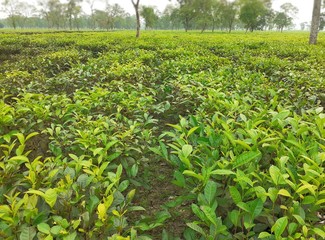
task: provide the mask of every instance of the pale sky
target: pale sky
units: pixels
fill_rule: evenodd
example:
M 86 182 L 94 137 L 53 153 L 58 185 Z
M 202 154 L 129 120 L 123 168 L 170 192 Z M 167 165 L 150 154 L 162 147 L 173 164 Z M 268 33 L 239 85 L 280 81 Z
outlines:
M 273 0 L 273 9 L 278 10 L 280 6 L 284 3 L 289 2 L 291 3 L 299 9 L 299 14 L 298 12 L 297 17 L 294 22 L 298 24 L 302 22 L 310 22 L 312 14 L 313 0 Z M 172 3 L 176 3 L 176 0 L 140 0 L 140 5 L 145 5 L 156 6 L 158 10 L 162 12 L 167 4 Z M 132 5 L 131 0 L 109 0 L 109 3 L 112 4 L 117 3 L 121 5 L 126 11 L 131 13 L 131 14 L 135 13 Z M 100 2 L 105 2 L 105 0 L 97 0 L 98 3 L 94 6 L 99 8 L 104 5 L 102 4 L 104 3 L 100 4 Z M 38 1 L 36 0 L 25 0 L 25 2 L 32 4 Z M 87 10 L 89 5 L 85 3 L 83 4 L 85 12 L 89 12 Z M 4 17 L 4 14 L 0 12 L 0 17 Z
M 278 10 L 279 10 L 281 5 L 287 2 L 291 3 L 299 9 L 299 13 L 297 15 L 297 19 L 294 20 L 298 24 L 302 22 L 310 22 L 311 20 L 313 4 L 313 0 L 273 0 L 273 9 Z M 178 1 L 174 0 L 170 1 L 166 0 L 140 0 L 140 4 L 142 5 L 146 5 L 155 6 L 161 11 L 163 11 L 166 5 L 170 3 L 175 3 Z M 127 11 L 131 13 L 133 13 L 134 12 L 131 0 L 112 0 L 108 1 L 112 4 L 113 3 L 117 3 L 121 5 Z

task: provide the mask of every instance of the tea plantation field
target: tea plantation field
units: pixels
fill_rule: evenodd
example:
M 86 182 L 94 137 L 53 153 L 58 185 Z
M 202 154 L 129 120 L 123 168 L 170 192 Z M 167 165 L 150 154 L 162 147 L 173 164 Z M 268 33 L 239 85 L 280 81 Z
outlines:
M 260 239 L 274 240 L 285 239 L 325 239 L 325 172 L 325 33 L 320 33 L 318 46 L 308 46 L 308 33 L 219 33 L 145 32 L 140 39 L 135 39 L 133 32 L 100 33 L 87 32 L 7 33 L 0 34 L 0 239 L 61 239 L 66 240 L 89 239 L 183 239 L 187 240 Z

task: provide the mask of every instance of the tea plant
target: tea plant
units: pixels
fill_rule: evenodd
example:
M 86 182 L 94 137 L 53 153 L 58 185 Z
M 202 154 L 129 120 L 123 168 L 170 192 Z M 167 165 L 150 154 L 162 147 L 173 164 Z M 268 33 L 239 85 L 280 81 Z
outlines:
M 0 42 L 0 239 L 238 239 L 325 239 L 324 219 L 325 99 L 323 34 L 319 33 L 319 46 L 306 46 L 305 41 L 306 33 L 258 33 L 254 35 L 238 33 L 230 34 L 187 34 L 178 32 L 144 33 L 142 39 L 134 39 L 131 32 L 111 33 L 90 32 L 80 33 L 57 33 L 22 34 L 12 33 L 1 34 Z

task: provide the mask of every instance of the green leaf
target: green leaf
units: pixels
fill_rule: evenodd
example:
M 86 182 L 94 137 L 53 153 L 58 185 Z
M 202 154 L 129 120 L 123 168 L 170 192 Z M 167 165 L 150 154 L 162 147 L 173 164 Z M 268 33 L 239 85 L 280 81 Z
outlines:
M 63 237 L 63 240 L 74 240 L 77 236 L 77 234 L 78 233 L 74 232 L 68 235 Z
M 61 230 L 62 230 L 64 229 L 60 226 L 56 225 L 57 226 L 53 226 L 50 231 L 51 233 L 51 234 L 55 235 L 59 235 Z
M 279 168 L 273 165 L 269 168 L 270 175 L 275 185 L 284 184 L 286 184 L 285 180 Z
M 116 152 L 112 154 L 108 156 L 107 156 L 106 160 L 109 162 L 112 161 L 117 158 L 121 155 L 121 152 Z
M 105 221 L 106 217 L 106 209 L 105 204 L 102 203 L 98 205 L 97 209 L 98 217 L 101 221 Z
M 126 198 L 128 202 L 131 202 L 135 195 L 136 189 L 131 190 L 127 195 Z
M 293 216 L 297 221 L 300 225 L 305 225 L 305 223 L 304 219 L 300 216 L 295 214 L 293 214 Z
M 48 236 L 43 239 L 45 240 L 53 240 L 53 239 L 52 235 L 48 235 Z
M 250 215 L 251 213 L 253 220 L 256 217 L 262 212 L 263 208 L 263 204 L 262 200 L 258 198 L 259 199 L 256 199 L 248 203 L 250 210 Z
M 280 238 L 282 234 L 285 230 L 288 224 L 288 217 L 284 216 L 286 217 L 279 218 L 272 227 L 272 232 L 274 232 L 277 239 L 279 239 Z
M 216 183 L 212 181 L 208 181 L 204 189 L 204 195 L 207 200 L 209 204 L 209 206 L 213 206 L 212 205 L 216 200 L 215 198 L 217 190 L 217 185 Z
M 252 150 L 250 146 L 248 144 L 241 140 L 234 140 L 234 143 L 238 144 L 245 148 L 246 150 L 251 151 Z
M 37 229 L 41 232 L 46 234 L 50 234 L 50 226 L 46 223 L 41 223 L 37 225 Z
M 114 195 L 112 194 L 108 196 L 105 200 L 104 205 L 105 203 L 105 208 L 108 209 L 109 209 L 112 204 L 114 200 Z
M 52 209 L 55 204 L 57 199 L 57 193 L 55 189 L 51 189 L 51 188 L 47 190 L 44 195 L 44 199 L 48 205 L 49 205 Z
M 191 223 L 186 223 L 186 225 L 195 231 L 199 233 L 203 236 L 207 236 L 206 235 L 203 229 L 195 223 L 193 222 Z
M 260 158 L 261 156 L 261 152 L 259 151 L 250 151 L 248 152 L 242 153 L 241 155 L 237 156 L 233 165 L 233 168 L 237 168 L 243 165 L 251 162 Z
M 298 224 L 294 222 L 291 222 L 288 226 L 288 231 L 289 235 L 293 235 L 296 231 L 298 227 Z
M 204 181 L 204 177 L 200 174 L 197 174 L 192 171 L 188 170 L 186 170 L 182 173 L 185 175 L 186 175 L 196 178 L 201 181 Z
M 238 204 L 240 202 L 242 202 L 241 194 L 240 193 L 236 187 L 232 186 L 229 187 L 230 194 L 235 203 Z
M 131 206 L 133 207 L 129 207 L 128 210 L 127 208 L 128 212 L 135 211 L 146 211 L 146 209 L 140 206 Z
M 196 204 L 192 204 L 191 207 L 192 210 L 195 215 L 202 221 L 206 221 L 207 218 L 206 218 L 204 214 Z
M 24 145 L 25 143 L 25 139 L 23 134 L 22 133 L 18 133 L 14 135 L 18 136 L 17 137 L 21 145 Z
M 104 148 L 97 148 L 93 150 L 93 156 L 95 156 L 100 153 L 103 149 Z
M 178 125 L 171 124 L 167 124 L 167 125 L 176 129 L 177 130 L 182 131 L 182 127 Z
M 236 226 L 238 226 L 240 222 L 240 212 L 237 210 L 232 210 L 230 214 L 230 219 L 232 223 Z
M 280 189 L 278 193 L 278 195 L 287 196 L 285 197 L 290 197 L 291 198 L 292 197 L 290 193 L 286 190 L 284 189 Z
M 25 141 L 26 141 L 31 138 L 39 134 L 38 132 L 34 132 L 30 133 L 26 138 Z
M 238 207 L 247 212 L 250 213 L 250 210 L 249 205 L 243 202 L 240 202 L 236 204 Z
M 36 231 L 34 227 L 29 227 L 25 226 L 22 230 L 19 237 L 20 240 L 33 240 L 36 235 Z
M 268 195 L 272 202 L 274 203 L 276 201 L 278 194 L 278 192 L 279 190 L 275 188 L 271 187 L 268 189 Z
M 273 116 L 275 117 L 272 118 L 272 122 L 276 120 L 283 120 L 289 116 L 290 115 L 290 111 L 288 110 L 284 110 L 280 112 Z
M 182 147 L 182 152 L 185 158 L 186 158 L 192 153 L 193 149 L 194 148 L 190 145 L 187 145 L 187 144 Z
M 20 161 L 21 163 L 25 162 L 28 163 L 29 161 L 29 160 L 26 156 L 22 155 L 18 155 L 20 156 L 15 156 L 10 158 L 8 161 L 13 162 L 15 162 Z
M 92 213 L 97 206 L 100 201 L 96 195 L 91 195 L 89 201 L 90 202 L 86 205 L 88 206 L 86 207 L 89 213 L 92 214 Z
M 305 153 L 306 151 L 305 152 L 305 147 L 301 144 L 298 142 L 294 140 L 286 140 L 286 142 L 292 145 L 297 147 L 301 152 Z
M 217 226 L 217 220 L 215 212 L 208 206 L 202 206 L 201 209 L 205 215 L 213 225 Z
M 267 238 L 273 235 L 269 234 L 271 233 L 265 232 L 261 232 L 258 237 L 260 239 Z
M 211 171 L 210 174 L 211 175 L 236 175 L 233 171 L 224 169 L 216 169 L 218 170 Z
M 159 141 L 159 143 L 162 155 L 167 161 L 168 159 L 168 152 L 165 144 L 161 141 Z
M 200 127 L 197 126 L 192 128 L 188 131 L 187 136 L 188 137 L 193 133 Z
M 128 187 L 130 182 L 128 181 L 130 180 L 125 180 L 121 182 L 118 187 L 118 190 L 121 192 L 125 191 Z
M 321 229 L 316 227 L 312 229 L 313 232 L 318 235 L 323 239 L 325 239 L 325 231 L 324 231 Z
M 31 194 L 35 194 L 42 197 L 43 199 L 45 196 L 45 195 L 42 191 L 36 190 L 30 190 L 25 193 Z
M 106 143 L 105 149 L 108 150 L 114 145 L 120 141 L 116 140 L 113 140 L 115 141 L 112 141 L 107 144 Z
M 179 171 L 175 171 L 174 174 L 175 180 L 171 182 L 174 184 L 180 187 L 184 187 L 185 185 L 186 184 L 184 175 L 180 172 Z

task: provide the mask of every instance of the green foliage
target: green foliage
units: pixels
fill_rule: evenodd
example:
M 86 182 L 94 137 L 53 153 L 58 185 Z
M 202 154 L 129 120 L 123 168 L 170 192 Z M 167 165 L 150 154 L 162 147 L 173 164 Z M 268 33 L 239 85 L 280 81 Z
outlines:
M 187 214 L 183 219 L 183 239 L 319 239 L 324 237 L 324 228 L 320 222 L 324 204 L 325 119 L 324 108 L 324 60 L 322 46 L 309 47 L 304 44 L 305 34 L 288 34 L 286 39 L 267 33 L 250 36 L 241 34 L 208 36 L 169 33 L 159 34 L 144 34 L 142 39 L 134 40 L 129 32 L 109 34 L 97 33 L 49 33 L 30 35 L 6 34 L 1 39 L 1 48 L 12 54 L 1 57 L 0 78 L 0 239 L 148 239 L 154 227 L 167 239 L 171 234 L 161 229 L 167 226 L 166 221 L 172 221 L 175 213 L 182 214 L 183 208 Z M 145 186 L 146 164 L 155 162 L 156 158 L 165 159 L 172 169 L 171 174 L 163 176 L 166 182 L 171 182 L 183 189 L 175 199 L 155 212 L 144 211 L 144 199 L 139 198 L 138 186 Z M 153 186 L 161 196 L 165 193 L 159 186 Z M 170 209 L 176 207 L 182 211 Z

